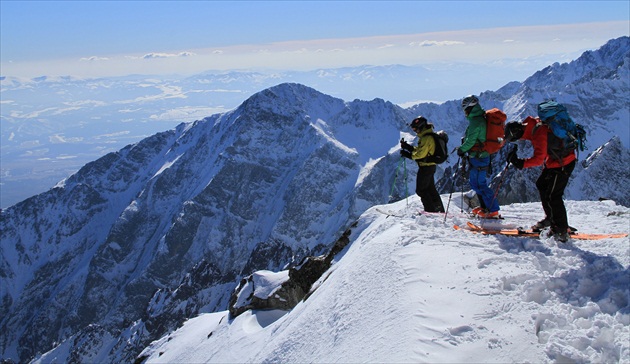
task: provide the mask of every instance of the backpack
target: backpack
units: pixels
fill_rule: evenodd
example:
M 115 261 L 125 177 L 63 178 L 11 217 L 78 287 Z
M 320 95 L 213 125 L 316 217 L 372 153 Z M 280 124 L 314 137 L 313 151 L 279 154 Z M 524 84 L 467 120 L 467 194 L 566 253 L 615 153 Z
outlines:
M 554 136 L 562 140 L 563 147 L 568 151 L 578 150 L 579 151 L 584 151 L 586 147 L 586 132 L 582 125 L 575 123 L 569 115 L 565 106 L 554 101 L 546 101 L 538 105 L 538 115 L 542 123 L 548 126 Z
M 435 143 L 435 150 L 433 155 L 430 155 L 422 159 L 422 162 L 433 163 L 440 164 L 447 160 L 448 156 L 448 151 L 447 144 L 449 139 L 447 133 L 442 130 L 430 133 L 434 139 Z
M 504 131 L 507 118 L 506 114 L 501 110 L 497 108 L 489 109 L 485 114 L 485 118 L 487 122 L 486 141 L 483 145 L 482 150 L 488 152 L 489 154 L 493 154 L 499 151 L 505 143 L 505 136 Z

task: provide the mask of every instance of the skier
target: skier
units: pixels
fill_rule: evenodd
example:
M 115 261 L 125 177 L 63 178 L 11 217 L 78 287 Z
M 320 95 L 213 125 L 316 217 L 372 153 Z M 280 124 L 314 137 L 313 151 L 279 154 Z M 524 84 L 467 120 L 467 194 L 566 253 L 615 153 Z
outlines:
M 431 134 L 434 128 L 433 124 L 429 123 L 425 117 L 419 116 L 410 123 L 410 127 L 418 135 L 418 146 L 414 147 L 406 142 L 404 139 L 401 139 L 401 156 L 415 160 L 419 166 L 416 181 L 416 193 L 420 198 L 424 207 L 424 211 L 431 212 L 445 212 L 445 210 L 440 196 L 436 189 L 434 179 L 434 175 L 436 171 L 436 163 L 424 161 L 428 156 L 434 155 L 436 146 L 435 140 Z
M 534 150 L 533 157 L 526 159 L 522 159 L 517 156 L 516 148 L 508 154 L 508 161 L 518 169 L 528 168 L 543 165 L 543 170 L 536 182 L 545 216 L 546 217 L 531 227 L 534 232 L 538 232 L 547 227 L 551 227 L 551 232 L 558 241 L 565 242 L 569 239 L 568 231 L 569 227 L 566 209 L 563 200 L 563 194 L 576 163 L 576 154 L 574 149 L 564 147 L 562 140 L 555 136 L 547 125 L 542 124 L 539 118 L 529 116 L 522 122 L 511 122 L 506 124 L 505 137 L 507 142 L 513 142 L 520 139 L 531 141 Z
M 462 101 L 462 108 L 469 122 L 461 145 L 457 150 L 457 155 L 464 158 L 467 153 L 470 167 L 469 182 L 471 187 L 476 193 L 479 198 L 480 206 L 472 211 L 474 215 L 484 218 L 500 218 L 498 200 L 496 199 L 492 190 L 487 183 L 487 174 L 490 169 L 490 154 L 482 148 L 486 139 L 486 130 L 485 110 L 480 106 L 478 98 L 473 95 L 465 97 Z

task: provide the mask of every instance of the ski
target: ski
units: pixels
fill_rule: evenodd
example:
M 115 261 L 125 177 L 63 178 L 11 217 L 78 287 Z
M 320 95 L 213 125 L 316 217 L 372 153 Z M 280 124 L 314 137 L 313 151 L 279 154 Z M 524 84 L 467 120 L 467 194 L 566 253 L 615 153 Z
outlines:
M 540 238 L 540 233 L 529 230 L 517 228 L 513 229 L 487 229 L 472 223 L 473 222 L 468 222 L 466 227 L 462 227 L 455 225 L 454 228 L 458 230 L 462 229 L 486 235 L 500 235 L 520 237 Z M 628 233 L 613 233 L 609 234 L 595 233 L 584 233 L 572 232 L 568 235 L 573 239 L 582 240 L 598 240 L 610 238 L 623 238 L 628 236 Z
M 387 211 L 377 208 L 375 210 L 380 213 L 387 215 L 387 217 L 404 217 L 401 215 L 399 215 L 391 211 Z
M 480 220 L 503 220 L 506 218 L 501 215 L 499 215 L 495 217 L 482 217 L 478 215 L 475 215 L 471 213 L 469 216 L 472 218 Z
M 418 215 L 431 216 L 436 216 L 443 217 L 446 215 L 446 217 L 453 218 L 460 218 L 467 217 L 467 216 L 463 214 L 459 215 L 454 213 L 449 213 L 447 214 L 444 212 L 429 212 L 421 210 L 418 210 Z
M 481 229 L 488 230 L 496 230 L 515 229 L 519 228 L 517 224 L 511 223 L 507 223 L 503 220 L 495 219 L 476 219 L 474 223 L 470 222 L 466 224 L 472 229 L 475 230 Z M 470 225 L 476 226 L 472 228 Z

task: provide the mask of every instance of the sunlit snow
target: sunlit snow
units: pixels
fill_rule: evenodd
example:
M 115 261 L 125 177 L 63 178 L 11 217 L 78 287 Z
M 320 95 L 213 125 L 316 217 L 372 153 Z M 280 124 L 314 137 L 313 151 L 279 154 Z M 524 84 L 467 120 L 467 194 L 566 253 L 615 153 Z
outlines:
M 459 211 L 459 196 L 452 195 L 450 215 L 444 223 L 443 215 L 419 215 L 422 206 L 416 195 L 387 206 L 376 206 L 365 213 L 352 233 L 350 246 L 340 254 L 312 296 L 290 311 L 249 311 L 231 320 L 226 311 L 200 315 L 187 321 L 182 328 L 154 343 L 143 352 L 149 363 L 198 362 L 242 363 L 251 362 L 430 362 L 434 363 L 507 362 L 628 362 L 630 357 L 630 246 L 628 237 L 593 241 L 572 240 L 566 244 L 558 243 L 552 238 L 530 238 L 481 235 L 453 228 L 453 224 L 465 224 L 467 218 Z M 613 202 L 566 201 L 570 223 L 581 231 L 597 233 L 629 232 L 630 210 Z M 504 224 L 529 225 L 542 218 L 539 202 L 503 206 Z M 376 209 L 401 216 L 387 216 Z M 443 195 L 445 207 L 449 196 Z

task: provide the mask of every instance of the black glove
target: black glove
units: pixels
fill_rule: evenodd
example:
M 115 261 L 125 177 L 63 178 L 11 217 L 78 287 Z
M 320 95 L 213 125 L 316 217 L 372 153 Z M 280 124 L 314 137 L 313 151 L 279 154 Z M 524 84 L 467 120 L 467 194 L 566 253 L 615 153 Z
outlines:
M 506 158 L 508 162 L 511 162 L 513 158 L 517 158 L 517 149 L 519 149 L 515 147 L 509 152 L 508 153 Z
M 461 148 L 457 148 L 457 155 L 460 157 L 464 156 L 467 153 L 463 151 L 462 150 Z
M 412 154 L 411 152 L 407 150 L 401 149 L 400 153 L 402 157 L 409 158 L 407 159 L 412 159 Z
M 414 147 L 406 142 L 404 139 L 401 139 L 400 144 L 401 144 L 401 148 L 406 151 L 412 152 L 414 149 Z
M 508 157 L 509 161 L 515 168 L 519 169 L 523 169 L 524 165 L 524 160 L 519 158 L 518 157 L 515 152 L 513 153 L 511 152 Z

